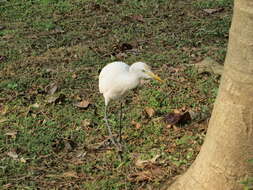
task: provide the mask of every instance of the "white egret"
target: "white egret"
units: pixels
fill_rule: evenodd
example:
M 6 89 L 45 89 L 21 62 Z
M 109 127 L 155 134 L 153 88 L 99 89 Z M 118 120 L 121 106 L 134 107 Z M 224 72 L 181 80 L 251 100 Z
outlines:
M 102 69 L 99 75 L 99 91 L 103 94 L 105 102 L 105 120 L 110 137 L 111 140 L 114 145 L 117 146 L 116 142 L 114 141 L 110 126 L 108 122 L 107 113 L 107 107 L 110 101 L 121 98 L 127 91 L 133 89 L 139 85 L 141 79 L 148 79 L 152 78 L 157 80 L 163 83 L 163 80 L 152 72 L 150 67 L 146 63 L 140 62 L 133 63 L 131 66 L 123 62 L 117 61 L 108 64 Z M 121 134 L 122 126 L 121 128 L 122 110 L 122 103 L 121 101 L 120 110 L 120 123 L 119 136 L 120 140 L 119 141 L 119 145 L 121 142 Z

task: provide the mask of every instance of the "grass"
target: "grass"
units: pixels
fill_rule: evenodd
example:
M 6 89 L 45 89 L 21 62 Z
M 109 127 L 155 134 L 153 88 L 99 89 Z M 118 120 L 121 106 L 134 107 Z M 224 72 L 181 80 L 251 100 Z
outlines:
M 192 65 L 209 56 L 221 64 L 224 62 L 232 11 L 232 0 L 196 0 L 169 0 L 135 1 L 125 0 L 67 1 L 49 0 L 37 1 L 13 0 L 11 1 L 0 1 L 0 29 L 0 54 L 0 185 L 5 189 L 96 189 L 137 189 L 158 188 L 161 184 L 186 170 L 195 158 L 204 139 L 207 122 L 198 123 L 194 120 L 184 126 L 168 126 L 163 119 L 167 113 L 184 108 L 198 114 L 200 119 L 211 113 L 213 103 L 217 93 L 219 78 L 213 75 L 199 74 Z M 141 60 L 149 63 L 160 76 L 168 81 L 164 84 L 152 81 L 132 92 L 127 96 L 124 108 L 124 140 L 126 147 L 121 162 L 113 146 L 96 149 L 95 145 L 105 140 L 108 135 L 103 121 L 103 98 L 98 92 L 98 75 L 103 65 L 116 60 L 120 60 L 130 63 Z M 110 106 L 110 121 L 113 126 L 117 125 L 117 114 L 118 106 L 117 102 Z M 143 167 L 136 166 L 136 160 L 151 159 L 158 155 L 156 162 Z M 81 109 L 73 105 L 82 100 L 88 100 L 91 105 L 86 109 Z M 155 110 L 155 115 L 150 118 L 145 113 L 145 106 Z M 213 14 L 206 13 L 203 9 L 219 9 L 223 10 Z M 51 96 L 49 91 L 52 85 L 57 85 L 57 90 Z M 132 122 L 140 124 L 138 128 Z M 113 132 L 117 133 L 117 126 Z

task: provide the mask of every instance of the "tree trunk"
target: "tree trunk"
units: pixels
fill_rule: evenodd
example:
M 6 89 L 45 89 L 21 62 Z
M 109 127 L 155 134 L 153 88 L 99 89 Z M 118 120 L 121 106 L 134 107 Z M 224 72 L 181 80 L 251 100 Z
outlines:
M 253 177 L 253 166 L 247 161 L 253 158 L 253 0 L 235 0 L 234 12 L 233 17 L 232 24 L 229 35 L 229 39 L 228 50 L 225 63 L 223 76 L 222 77 L 218 95 L 209 125 L 205 141 L 198 156 L 188 171 L 177 179 L 171 186 L 167 187 L 168 190 L 238 190 L 244 187 L 239 183 L 244 180 L 249 176 Z

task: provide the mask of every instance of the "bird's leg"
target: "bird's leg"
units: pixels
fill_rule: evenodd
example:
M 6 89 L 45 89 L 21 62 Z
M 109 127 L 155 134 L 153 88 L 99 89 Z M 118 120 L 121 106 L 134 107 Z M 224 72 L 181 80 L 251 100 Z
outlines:
M 121 145 L 122 137 L 122 101 L 120 104 L 120 112 L 119 125 L 119 142 Z
M 118 147 L 117 144 L 116 144 L 112 134 L 112 132 L 108 122 L 107 113 L 107 106 L 105 106 L 105 120 L 107 127 L 110 137 L 110 139 L 115 146 Z

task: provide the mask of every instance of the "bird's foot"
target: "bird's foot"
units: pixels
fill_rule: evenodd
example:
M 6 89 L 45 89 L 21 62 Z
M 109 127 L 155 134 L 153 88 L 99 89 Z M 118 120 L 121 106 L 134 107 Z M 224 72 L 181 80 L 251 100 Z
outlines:
M 119 150 L 120 150 L 122 146 L 121 147 L 121 143 L 120 145 L 117 140 L 116 141 L 114 137 L 116 137 L 116 135 L 112 135 L 114 136 L 109 136 L 108 141 L 109 139 L 111 143 Z
M 115 135 L 112 136 L 109 137 L 109 138 L 111 142 L 116 148 L 119 153 L 122 153 L 123 151 L 123 147 L 121 143 L 121 141 L 120 143 L 117 137 L 115 141 L 115 138 L 113 138 L 117 136 Z

